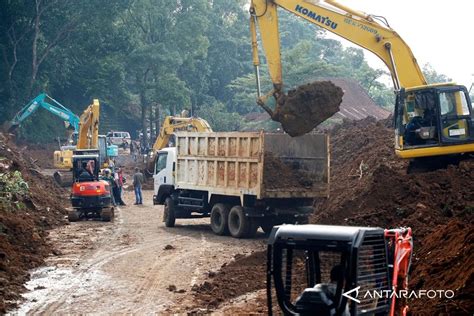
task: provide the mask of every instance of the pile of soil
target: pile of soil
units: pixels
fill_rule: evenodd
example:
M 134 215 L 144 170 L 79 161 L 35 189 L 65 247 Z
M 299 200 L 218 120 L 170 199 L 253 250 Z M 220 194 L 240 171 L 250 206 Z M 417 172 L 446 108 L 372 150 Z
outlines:
M 0 154 L 2 166 L 0 173 L 19 171 L 29 187 L 29 193 L 24 196 L 15 196 L 15 204 L 0 203 L 0 313 L 4 313 L 6 309 L 13 308 L 20 297 L 20 293 L 24 291 L 23 284 L 29 279 L 28 270 L 37 267 L 43 263 L 44 258 L 51 253 L 51 249 L 46 240 L 48 229 L 66 222 L 65 218 L 68 192 L 56 185 L 53 179 L 40 174 L 37 166 L 32 163 L 32 158 L 20 152 L 18 148 L 7 140 L 5 136 L 0 133 Z
M 265 287 L 265 281 L 260 282 L 265 275 L 266 268 L 265 264 L 266 258 L 266 252 L 256 252 L 246 256 L 237 254 L 232 262 L 223 265 L 217 274 L 212 273 L 210 277 L 210 282 L 206 282 L 193 288 L 195 306 L 193 308 L 199 307 L 211 311 L 230 298 L 234 298 L 244 294 L 253 292 Z
M 317 81 L 312 83 L 300 86 L 294 90 L 290 90 L 287 95 L 283 94 L 278 97 L 277 105 L 273 114 L 272 119 L 280 122 L 284 130 L 292 137 L 302 135 L 308 133 L 321 123 L 339 111 L 339 107 L 342 101 L 343 94 L 343 90 L 329 81 Z
M 294 168 L 280 159 L 270 152 L 265 152 L 264 162 L 263 181 L 264 187 L 267 189 L 277 189 L 296 190 L 304 188 L 311 188 L 313 184 L 313 181 L 308 173 L 303 170 L 296 167 Z
M 474 181 L 474 160 L 463 160 L 459 165 L 424 173 L 406 174 L 408 162 L 396 157 L 393 150 L 394 144 L 393 130 L 388 127 L 389 121 L 376 121 L 372 118 L 355 122 L 346 122 L 335 131 L 332 136 L 331 188 L 330 197 L 316 205 L 312 223 L 328 224 L 377 226 L 385 228 L 407 226 L 412 227 L 414 238 L 414 253 L 410 284 L 411 290 L 425 289 L 454 290 L 455 296 L 451 300 L 414 299 L 409 302 L 411 310 L 415 313 L 437 314 L 441 313 L 456 314 L 474 310 L 474 271 L 472 249 L 472 241 L 474 237 L 474 193 L 472 189 Z
M 415 290 L 454 290 L 453 299 L 413 299 L 409 301 L 410 310 L 416 315 L 423 314 L 469 314 L 474 308 L 474 222 L 474 160 L 463 160 L 459 165 L 424 173 L 406 174 L 408 162 L 396 157 L 394 153 L 394 134 L 389 121 L 377 121 L 371 117 L 357 122 L 345 122 L 331 133 L 331 179 L 330 198 L 317 202 L 311 223 L 323 224 L 375 226 L 386 228 L 406 226 L 412 227 L 414 239 L 414 251 L 409 288 Z M 224 283 L 226 278 L 234 280 L 234 289 L 241 288 L 241 285 L 252 281 L 259 290 L 265 288 L 265 253 L 252 255 L 261 259 L 252 266 L 243 265 L 237 274 L 233 274 L 234 269 L 224 266 L 209 286 L 208 294 L 212 292 Z M 234 297 L 231 292 L 224 292 L 227 300 Z M 261 298 L 256 302 L 265 302 Z
M 34 164 L 44 169 L 54 169 L 54 164 L 53 155 L 54 151 L 59 150 L 57 144 L 26 144 L 21 146 L 20 152 L 26 157 Z

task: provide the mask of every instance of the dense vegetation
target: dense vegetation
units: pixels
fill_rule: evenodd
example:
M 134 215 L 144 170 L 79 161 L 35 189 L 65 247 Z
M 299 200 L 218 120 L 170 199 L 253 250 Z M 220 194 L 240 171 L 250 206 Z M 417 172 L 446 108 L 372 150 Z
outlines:
M 107 1 L 95 0 L 84 1 L 66 0 L 5 0 L 0 2 L 0 123 L 11 118 L 22 106 L 41 91 L 45 91 L 78 114 L 94 98 L 99 98 L 105 114 L 117 124 L 109 124 L 106 128 L 118 128 L 134 132 L 143 126 L 158 123 L 164 116 L 186 109 L 209 120 L 215 130 L 234 130 L 242 128 L 245 123 L 241 116 L 260 110 L 255 104 L 255 82 L 251 57 L 246 0 L 111 0 Z M 390 107 L 393 101 L 393 92 L 376 80 L 387 73 L 369 67 L 361 49 L 345 48 L 337 41 L 324 38 L 324 31 L 287 14 L 282 14 L 282 38 L 285 78 L 288 87 L 295 86 L 303 82 L 323 77 L 352 77 L 360 83 L 380 106 Z M 57 119 L 40 110 L 21 130 L 22 136 L 34 141 L 50 140 L 64 131 Z M 263 66 L 262 75 L 267 79 L 266 70 Z M 269 80 L 265 80 L 264 87 L 269 87 Z

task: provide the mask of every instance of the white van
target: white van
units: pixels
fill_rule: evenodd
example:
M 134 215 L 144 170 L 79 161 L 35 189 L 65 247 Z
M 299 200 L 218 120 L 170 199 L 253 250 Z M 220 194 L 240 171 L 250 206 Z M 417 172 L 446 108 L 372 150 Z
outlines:
M 112 132 L 108 132 L 106 136 L 107 140 L 108 143 L 116 145 L 123 148 L 124 147 L 128 148 L 130 146 L 131 142 L 131 138 L 129 133 L 127 132 L 114 131 Z

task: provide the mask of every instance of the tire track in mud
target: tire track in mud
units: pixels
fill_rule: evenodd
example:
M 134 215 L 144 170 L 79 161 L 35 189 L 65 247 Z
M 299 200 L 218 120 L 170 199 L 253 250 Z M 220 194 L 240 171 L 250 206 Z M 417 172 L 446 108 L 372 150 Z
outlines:
M 175 228 L 166 228 L 158 217 L 161 213 L 161 207 L 146 204 L 142 206 L 129 206 L 119 209 L 114 223 L 104 229 L 95 222 L 81 222 L 65 227 L 57 235 L 55 242 L 67 253 L 50 259 L 50 266 L 39 272 L 40 276 L 30 288 L 40 287 L 44 289 L 30 292 L 41 294 L 21 306 L 17 314 L 41 314 L 134 313 L 143 314 L 179 311 L 192 299 L 191 291 L 192 285 L 202 283 L 207 277 L 206 271 L 218 269 L 222 264 L 232 259 L 235 254 L 250 251 L 263 246 L 263 240 L 241 240 L 214 235 L 208 225 L 208 219 L 192 220 L 178 220 Z M 152 192 L 146 192 L 145 201 L 151 201 Z M 166 289 L 171 285 L 175 285 L 179 293 Z M 128 192 L 126 201 L 130 204 L 133 193 Z M 86 245 L 80 250 L 81 238 L 87 241 Z M 67 264 L 65 268 L 54 264 L 65 261 Z M 171 249 L 165 250 L 165 245 L 172 245 Z

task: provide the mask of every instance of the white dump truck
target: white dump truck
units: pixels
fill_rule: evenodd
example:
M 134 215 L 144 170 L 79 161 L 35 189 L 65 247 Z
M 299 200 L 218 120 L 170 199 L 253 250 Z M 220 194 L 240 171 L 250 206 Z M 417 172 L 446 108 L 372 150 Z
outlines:
M 219 235 L 229 234 L 237 238 L 253 238 L 259 226 L 267 233 L 276 225 L 284 223 L 306 223 L 313 209 L 314 198 L 328 197 L 329 189 L 329 155 L 328 136 L 323 134 L 305 135 L 293 138 L 285 134 L 271 134 L 260 132 L 176 132 L 175 137 L 176 147 L 165 148 L 157 152 L 154 174 L 154 204 L 164 205 L 163 219 L 167 227 L 173 227 L 177 218 L 210 217 L 210 222 L 213 232 Z

